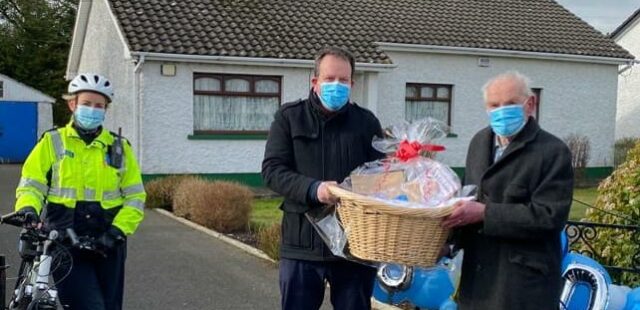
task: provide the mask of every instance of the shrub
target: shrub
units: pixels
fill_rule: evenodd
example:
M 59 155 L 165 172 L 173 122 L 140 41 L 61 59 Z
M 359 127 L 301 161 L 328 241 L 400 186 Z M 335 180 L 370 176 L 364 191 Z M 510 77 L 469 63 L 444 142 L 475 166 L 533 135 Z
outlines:
M 173 203 L 175 214 L 222 233 L 242 231 L 248 229 L 249 218 L 251 210 L 252 194 L 251 190 L 245 186 L 235 183 L 223 181 L 208 181 L 195 178 L 183 180 L 174 192 Z
M 172 203 L 175 190 L 183 180 L 197 178 L 196 176 L 176 175 L 153 180 L 145 183 L 144 187 L 147 194 L 145 205 L 146 208 L 161 208 L 169 211 L 173 211 Z
M 281 227 L 280 223 L 275 223 L 270 226 L 260 228 L 257 233 L 257 247 L 264 252 L 270 257 L 277 261 L 279 258 L 280 243 L 281 235 Z
M 598 188 L 599 195 L 595 202 L 596 207 L 625 217 L 636 223 L 640 222 L 640 142 L 629 152 L 626 161 L 616 168 L 612 175 L 603 181 Z M 640 245 L 634 239 L 631 232 L 612 229 L 599 229 L 597 239 L 591 243 L 595 250 L 604 260 L 607 264 L 617 266 L 634 266 L 633 261 L 635 255 L 640 249 Z M 633 224 L 621 217 L 596 210 L 589 209 L 586 216 L 587 221 L 611 224 Z M 640 275 L 625 273 L 614 277 L 621 283 L 634 287 L 640 285 Z
M 616 140 L 614 146 L 614 166 L 616 167 L 623 163 L 627 157 L 627 153 L 633 148 L 636 143 L 640 142 L 640 138 L 633 138 L 627 137 Z
M 572 157 L 571 162 L 575 172 L 575 176 L 577 180 L 582 180 L 586 177 L 585 172 L 590 156 L 590 143 L 588 137 L 581 135 L 575 134 L 571 134 L 564 139 L 571 152 Z

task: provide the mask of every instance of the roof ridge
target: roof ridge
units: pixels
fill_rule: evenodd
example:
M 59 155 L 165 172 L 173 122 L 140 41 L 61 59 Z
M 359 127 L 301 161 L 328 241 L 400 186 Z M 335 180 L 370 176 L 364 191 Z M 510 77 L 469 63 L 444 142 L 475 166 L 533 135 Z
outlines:
M 380 42 L 536 52 L 632 59 L 631 55 L 589 24 L 553 0 L 451 0 L 447 1 L 415 0 L 376 1 L 368 0 L 180 0 L 143 0 L 137 1 L 107 0 L 124 32 L 131 51 L 152 53 L 284 59 L 312 59 L 316 51 L 328 45 L 348 46 L 359 63 L 392 64 L 391 58 L 374 42 Z

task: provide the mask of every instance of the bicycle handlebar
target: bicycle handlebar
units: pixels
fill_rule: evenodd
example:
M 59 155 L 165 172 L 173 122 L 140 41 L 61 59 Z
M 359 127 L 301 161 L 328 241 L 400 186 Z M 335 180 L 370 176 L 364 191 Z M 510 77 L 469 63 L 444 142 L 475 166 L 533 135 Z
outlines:
M 11 213 L 4 215 L 0 217 L 0 224 L 6 224 L 14 226 L 21 227 L 23 226 L 25 220 L 24 216 L 18 215 L 17 212 L 11 212 Z
M 78 249 L 91 251 L 106 257 L 106 254 L 96 246 L 95 238 L 84 236 L 78 237 L 73 228 L 68 228 L 65 230 L 65 234 L 61 234 L 55 230 L 48 232 L 42 227 L 39 228 L 35 227 L 33 228 L 28 228 L 26 229 L 35 232 L 38 238 L 43 241 L 46 240 L 55 240 L 61 237 L 64 239 L 68 238 L 71 242 L 71 246 Z M 22 228 L 25 221 L 25 217 L 14 212 L 12 212 L 0 217 L 0 224 L 6 224 Z

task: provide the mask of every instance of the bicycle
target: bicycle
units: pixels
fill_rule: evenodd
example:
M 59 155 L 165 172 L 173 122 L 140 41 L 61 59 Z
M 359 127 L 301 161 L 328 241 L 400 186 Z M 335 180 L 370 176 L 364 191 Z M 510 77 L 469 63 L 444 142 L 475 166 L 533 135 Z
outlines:
M 59 279 L 58 283 L 68 276 L 73 265 L 71 253 L 61 242 L 69 240 L 72 247 L 93 252 L 105 256 L 103 252 L 96 248 L 94 239 L 87 237 L 78 238 L 73 229 L 67 228 L 64 235 L 56 230 L 48 230 L 42 224 L 35 227 L 27 226 L 21 231 L 19 240 L 18 249 L 21 258 L 21 262 L 14 290 L 7 306 L 1 305 L 2 309 L 13 310 L 53 310 L 58 309 L 59 300 L 55 282 L 52 273 L 60 268 L 68 267 L 67 272 Z M 14 212 L 0 217 L 0 223 L 23 228 L 26 218 Z M 3 296 L 0 300 L 4 300 L 4 290 L 2 290 Z

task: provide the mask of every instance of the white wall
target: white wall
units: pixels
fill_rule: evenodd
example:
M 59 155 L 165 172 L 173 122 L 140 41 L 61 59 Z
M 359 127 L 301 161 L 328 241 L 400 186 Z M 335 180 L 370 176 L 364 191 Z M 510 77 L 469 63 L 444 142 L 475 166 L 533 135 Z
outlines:
M 618 108 L 616 118 L 616 138 L 631 137 L 640 137 L 640 99 L 640 64 L 636 64 L 631 68 L 625 71 L 619 75 L 618 84 Z M 632 54 L 637 57 L 640 55 L 640 18 L 626 28 L 628 29 L 618 37 L 616 43 L 628 50 Z
M 516 70 L 530 77 L 534 88 L 542 88 L 540 115 L 540 121 L 542 128 L 561 138 L 573 133 L 589 136 L 592 149 L 590 166 L 610 166 L 612 162 L 612 147 L 614 140 L 617 76 L 617 66 L 583 63 L 496 57 L 490 57 L 491 67 L 478 67 L 478 57 L 474 56 L 416 53 L 387 52 L 398 68 L 392 72 L 379 74 L 379 100 L 377 113 L 384 127 L 404 118 L 405 86 L 407 82 L 421 83 L 454 84 L 451 120 L 452 130 L 459 137 L 444 139 L 442 143 L 447 147 L 447 151 L 437 156 L 440 160 L 454 167 L 464 166 L 469 141 L 477 131 L 488 125 L 486 113 L 484 109 L 481 88 L 489 78 L 505 71 Z
M 0 100 L 11 101 L 43 102 L 54 102 L 55 100 L 41 92 L 32 88 L 13 79 L 2 74 L 0 74 L 0 81 L 3 81 L 3 95 Z
M 37 106 L 38 119 L 37 122 L 37 136 L 38 138 L 46 131 L 54 127 L 53 126 L 52 103 L 46 102 L 39 102 Z
M 82 48 L 78 72 L 83 73 L 87 72 L 96 73 L 106 76 L 113 83 L 115 97 L 106 114 L 105 127 L 109 130 L 117 132 L 118 127 L 122 127 L 122 133 L 132 144 L 134 148 L 138 145 L 135 127 L 134 98 L 134 77 L 133 73 L 134 65 L 130 59 L 125 59 L 126 48 L 118 34 L 118 30 L 110 14 L 109 9 L 104 0 L 97 0 L 92 3 L 85 40 Z
M 449 149 L 438 158 L 453 167 L 463 167 L 469 141 L 476 132 L 488 124 L 480 89 L 487 79 L 502 72 L 516 69 L 533 80 L 531 87 L 543 88 L 540 113 L 541 127 L 562 138 L 572 133 L 588 135 L 592 146 L 590 166 L 611 166 L 614 134 L 617 66 L 569 62 L 491 57 L 491 68 L 477 67 L 477 57 L 438 54 L 388 53 L 398 66 L 393 72 L 357 74 L 352 99 L 366 107 L 372 108 L 385 127 L 404 118 L 404 106 L 405 86 L 406 82 L 453 84 L 452 129 L 459 137 L 443 139 L 442 143 Z M 167 77 L 159 75 L 161 62 L 147 61 L 143 68 L 143 104 L 142 173 L 259 173 L 265 145 L 265 140 L 188 140 L 188 136 L 193 133 L 193 72 L 201 72 L 282 76 L 283 103 L 307 96 L 312 69 L 282 68 L 177 63 L 177 76 Z M 377 75 L 377 89 L 372 97 L 364 87 L 368 74 Z M 363 102 L 366 98 L 377 97 L 377 102 Z
M 160 62 L 147 61 L 143 68 L 143 81 L 141 86 L 143 91 L 143 105 L 142 166 L 144 174 L 170 173 L 260 173 L 266 140 L 190 140 L 186 138 L 193 133 L 193 73 L 198 72 L 282 76 L 282 103 L 307 97 L 310 86 L 311 69 L 193 64 L 187 63 L 177 63 L 177 75 L 172 77 L 160 75 Z

